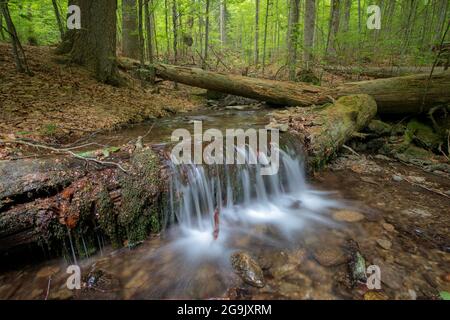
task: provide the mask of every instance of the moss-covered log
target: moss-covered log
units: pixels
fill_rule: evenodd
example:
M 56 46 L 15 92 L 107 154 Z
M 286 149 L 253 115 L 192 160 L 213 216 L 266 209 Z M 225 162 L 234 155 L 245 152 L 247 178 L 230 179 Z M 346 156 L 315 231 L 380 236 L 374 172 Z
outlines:
M 0 200 L 3 205 L 0 209 L 0 253 L 13 249 L 19 249 L 38 244 L 54 253 L 61 253 L 70 238 L 79 254 L 83 255 L 93 246 L 97 246 L 97 234 L 106 235 L 115 246 L 132 245 L 146 238 L 150 231 L 158 232 L 163 195 L 166 188 L 164 175 L 158 155 L 149 148 L 133 154 L 126 173 L 115 167 L 106 168 L 96 164 L 87 165 L 85 161 L 58 157 L 18 162 L 4 162 L 0 168 L 4 174 L 0 179 Z
M 339 97 L 354 94 L 367 94 L 372 96 L 377 103 L 379 113 L 395 114 L 410 113 L 418 113 L 428 110 L 434 106 L 450 102 L 450 71 L 434 74 L 429 81 L 429 74 L 425 74 L 374 80 L 343 84 L 337 88 L 326 88 L 303 83 L 285 82 L 204 71 L 200 69 L 160 64 L 155 66 L 156 75 L 164 79 L 212 90 L 265 101 L 273 104 L 287 106 L 307 106 L 323 104 Z
M 325 105 L 306 108 L 291 108 L 286 112 L 273 113 L 274 121 L 281 123 L 285 123 L 289 125 L 289 131 L 299 136 L 304 145 L 307 156 L 309 168 L 313 170 L 321 167 L 356 133 L 365 127 L 373 118 L 377 112 L 377 105 L 374 99 L 368 95 L 362 94 L 342 97 L 332 104 Z

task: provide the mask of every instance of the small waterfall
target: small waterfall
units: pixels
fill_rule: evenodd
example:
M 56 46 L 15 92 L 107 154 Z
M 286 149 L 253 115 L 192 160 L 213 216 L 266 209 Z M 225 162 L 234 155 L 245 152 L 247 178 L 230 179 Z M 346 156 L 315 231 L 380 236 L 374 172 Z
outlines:
M 265 234 L 261 234 L 260 229 L 271 228 L 270 234 L 277 234 L 277 242 L 281 239 L 291 239 L 300 233 L 302 228 L 315 222 L 331 223 L 327 216 L 330 209 L 340 206 L 337 201 L 330 199 L 325 192 L 316 191 L 308 185 L 305 178 L 302 158 L 291 151 L 279 150 L 280 167 L 277 174 L 264 176 L 260 174 L 261 164 L 223 165 L 200 165 L 194 164 L 172 165 L 172 172 L 168 210 L 165 216 L 165 225 L 171 235 L 175 237 L 173 245 L 181 249 L 181 253 L 196 261 L 201 257 L 224 257 L 227 251 L 240 248 L 238 238 L 251 237 L 272 242 L 276 240 Z M 246 160 L 256 154 L 247 148 L 238 151 L 245 153 Z

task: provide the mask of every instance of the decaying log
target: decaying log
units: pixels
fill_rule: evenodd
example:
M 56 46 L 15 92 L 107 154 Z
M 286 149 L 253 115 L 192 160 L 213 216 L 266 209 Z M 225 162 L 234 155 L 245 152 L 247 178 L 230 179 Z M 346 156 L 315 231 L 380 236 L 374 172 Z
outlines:
M 13 249 L 18 249 L 31 245 L 39 244 L 56 252 L 61 249 L 70 233 L 74 243 L 83 241 L 83 247 L 97 245 L 91 241 L 97 233 L 106 235 L 115 246 L 122 246 L 125 240 L 130 245 L 144 239 L 150 230 L 157 231 L 161 201 L 161 197 L 166 189 L 166 179 L 161 169 L 160 156 L 150 148 L 134 153 L 128 164 L 130 171 L 125 174 L 119 167 L 107 167 L 94 163 L 62 156 L 14 161 L 5 161 L 0 163 L 0 204 L 0 254 Z
M 332 104 L 305 108 L 298 107 L 288 109 L 287 112 L 274 113 L 273 115 L 277 122 L 282 123 L 288 123 L 290 131 L 300 137 L 306 151 L 308 167 L 312 170 L 320 168 L 356 133 L 365 127 L 373 118 L 377 112 L 377 106 L 375 101 L 371 96 L 363 94 L 342 97 Z
M 372 96 L 377 103 L 379 113 L 395 114 L 412 113 L 418 113 L 428 110 L 434 106 L 450 102 L 450 71 L 433 74 L 429 82 L 429 74 L 425 74 L 349 83 L 344 84 L 336 88 L 326 88 L 303 83 L 285 82 L 255 78 L 211 72 L 195 68 L 159 64 L 155 66 L 157 76 L 164 79 L 202 88 L 265 101 L 273 104 L 287 106 L 302 106 L 319 105 L 340 97 L 352 94 L 367 94 Z
M 427 66 L 409 67 L 401 67 L 397 66 L 387 67 L 369 67 L 339 66 L 322 66 L 323 70 L 334 74 L 343 75 L 357 75 L 378 78 L 387 78 L 396 77 L 419 74 L 425 73 L 430 74 L 432 68 Z M 435 73 L 440 73 L 445 71 L 443 67 L 436 67 L 434 70 Z

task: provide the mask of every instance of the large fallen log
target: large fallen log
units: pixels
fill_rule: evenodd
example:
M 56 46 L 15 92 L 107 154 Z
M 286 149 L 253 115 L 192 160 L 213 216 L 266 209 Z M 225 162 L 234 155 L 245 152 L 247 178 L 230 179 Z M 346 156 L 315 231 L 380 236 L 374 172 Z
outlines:
M 405 66 L 401 67 L 397 66 L 387 67 L 368 67 L 362 66 L 358 67 L 352 66 L 322 66 L 323 70 L 335 74 L 346 76 L 350 75 L 354 76 L 355 75 L 371 77 L 378 78 L 387 78 L 396 77 L 419 74 L 425 73 L 430 74 L 432 67 L 423 66 L 411 67 L 407 67 Z M 434 72 L 436 73 L 440 73 L 445 71 L 444 67 L 435 67 Z
M 428 110 L 434 106 L 450 102 L 450 71 L 434 74 L 429 81 L 429 74 L 425 74 L 409 76 L 349 83 L 344 84 L 336 88 L 326 88 L 303 83 L 285 82 L 212 72 L 196 68 L 159 64 L 155 68 L 157 76 L 164 79 L 202 88 L 265 101 L 273 104 L 287 106 L 306 106 L 323 104 L 339 97 L 351 94 L 370 94 L 377 103 L 379 113 L 395 114 L 412 113 L 418 113 Z

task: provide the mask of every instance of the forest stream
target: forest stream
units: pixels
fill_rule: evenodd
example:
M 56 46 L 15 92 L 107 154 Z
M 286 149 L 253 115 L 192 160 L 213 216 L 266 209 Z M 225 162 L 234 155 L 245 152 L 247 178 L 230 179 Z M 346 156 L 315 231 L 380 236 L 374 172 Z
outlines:
M 0 275 L 0 299 L 302 299 L 435 299 L 443 291 L 450 291 L 450 259 L 449 216 L 450 199 L 432 190 L 450 190 L 450 180 L 379 154 L 349 152 L 340 154 L 325 170 L 312 174 L 306 174 L 301 149 L 286 144 L 280 154 L 281 169 L 277 175 L 262 178 L 255 167 L 242 166 L 232 170 L 224 169 L 210 170 L 198 164 L 181 169 L 172 165 L 173 174 L 161 231 L 136 246 L 113 249 L 102 236 L 98 236 L 100 250 L 95 253 L 85 252 L 84 258 L 79 256 L 70 243 L 65 257 L 24 265 L 7 270 Z M 268 110 L 261 108 L 231 108 L 223 110 L 200 110 L 97 135 L 92 141 L 113 146 L 122 145 L 139 136 L 144 136 L 144 143 L 163 146 L 169 141 L 172 130 L 181 127 L 191 130 L 193 121 L 202 121 L 204 128 L 257 128 L 266 125 Z M 82 290 L 68 290 L 66 283 L 68 278 L 67 267 L 75 263 L 80 266 L 82 273 Z M 381 289 L 369 290 L 364 282 L 367 276 L 366 268 L 377 265 L 381 273 Z

